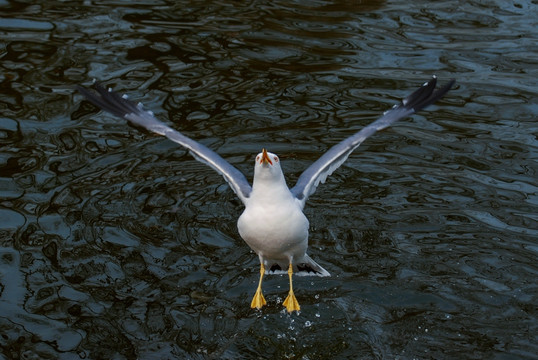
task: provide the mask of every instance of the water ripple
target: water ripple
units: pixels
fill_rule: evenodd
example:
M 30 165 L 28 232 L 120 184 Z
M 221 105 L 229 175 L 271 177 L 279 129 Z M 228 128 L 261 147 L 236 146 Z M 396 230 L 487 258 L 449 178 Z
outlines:
M 82 3 L 2 4 L 0 62 L 0 316 L 2 354 L 8 358 L 178 358 L 303 358 L 494 357 L 534 358 L 536 352 L 537 201 L 536 90 L 536 7 L 527 0 L 514 2 L 418 3 L 379 2 L 223 1 Z M 295 279 L 302 313 L 289 316 L 280 305 L 287 290 L 286 277 L 267 277 L 264 284 L 268 307 L 254 312 L 247 306 L 257 282 L 257 258 L 237 235 L 236 220 L 243 207 L 220 177 L 171 142 L 139 130 L 97 110 L 73 91 L 74 84 L 90 84 L 94 78 L 144 104 L 171 125 L 219 152 L 251 179 L 253 157 L 263 146 L 279 154 L 290 185 L 323 151 L 360 129 L 434 73 L 443 82 L 456 77 L 458 86 L 437 105 L 369 139 L 311 198 L 305 211 L 311 222 L 310 254 L 334 275 L 328 279 Z

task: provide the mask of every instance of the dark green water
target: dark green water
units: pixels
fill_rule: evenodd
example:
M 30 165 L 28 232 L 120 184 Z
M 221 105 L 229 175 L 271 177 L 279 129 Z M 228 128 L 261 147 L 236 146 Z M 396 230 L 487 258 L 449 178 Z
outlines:
M 202 1 L 28 2 L 3 0 L 0 9 L 0 358 L 13 359 L 264 359 L 535 359 L 538 352 L 538 181 L 538 79 L 537 1 L 313 1 Z M 269 305 L 258 312 L 248 307 L 258 281 L 258 260 L 239 236 L 235 225 L 243 207 L 220 177 L 170 141 L 142 131 L 97 110 L 73 90 L 76 84 L 89 85 L 94 78 L 140 102 L 174 127 L 213 148 L 251 178 L 254 156 L 264 147 L 280 155 L 289 186 L 325 150 L 367 124 L 435 74 L 442 84 L 454 77 L 458 85 L 435 106 L 368 139 L 310 200 L 305 211 L 311 223 L 309 254 L 333 275 L 329 278 L 296 278 L 294 285 L 302 311 L 288 316 L 281 304 L 288 289 L 287 276 L 267 277 L 263 287 Z

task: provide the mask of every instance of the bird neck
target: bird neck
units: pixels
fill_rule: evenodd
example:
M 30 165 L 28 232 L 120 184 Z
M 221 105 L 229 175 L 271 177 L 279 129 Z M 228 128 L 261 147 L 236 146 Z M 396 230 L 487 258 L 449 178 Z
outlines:
M 255 176 L 253 180 L 252 191 L 253 195 L 268 197 L 273 196 L 284 193 L 286 194 L 290 193 L 289 189 L 283 176 L 276 177 L 272 176 L 271 177 L 259 176 Z

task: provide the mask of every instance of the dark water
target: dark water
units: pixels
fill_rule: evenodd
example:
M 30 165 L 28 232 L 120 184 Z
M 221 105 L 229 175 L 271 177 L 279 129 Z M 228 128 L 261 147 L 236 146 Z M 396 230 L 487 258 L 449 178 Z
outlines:
M 538 191 L 537 172 L 538 14 L 536 1 L 311 1 L 201 1 L 29 2 L 0 0 L 0 358 L 121 359 L 252 359 L 532 359 L 538 352 Z M 251 178 L 253 157 L 263 146 L 280 155 L 289 184 L 327 148 L 369 123 L 435 73 L 442 84 L 455 77 L 458 85 L 437 105 L 367 140 L 310 200 L 305 211 L 311 222 L 310 255 L 333 275 L 329 278 L 295 278 L 295 289 L 302 311 L 289 316 L 280 305 L 288 289 L 287 277 L 267 277 L 263 287 L 269 305 L 259 312 L 248 306 L 258 280 L 258 259 L 237 235 L 236 221 L 243 207 L 216 173 L 197 162 L 172 142 L 134 128 L 94 108 L 72 89 L 75 84 L 90 85 L 93 77 L 141 102 L 174 127 L 212 147 Z

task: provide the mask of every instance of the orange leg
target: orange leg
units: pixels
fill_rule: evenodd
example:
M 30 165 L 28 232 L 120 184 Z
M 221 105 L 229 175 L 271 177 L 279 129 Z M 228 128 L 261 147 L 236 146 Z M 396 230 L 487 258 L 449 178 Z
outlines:
M 289 314 L 293 311 L 300 311 L 300 307 L 296 298 L 293 291 L 292 277 L 293 273 L 293 268 L 291 263 L 290 263 L 288 271 L 290 286 L 289 294 L 283 303 L 287 310 Z
M 263 306 L 266 305 L 266 301 L 262 293 L 262 283 L 263 277 L 265 273 L 265 269 L 262 261 L 260 264 L 260 275 L 259 284 L 251 303 L 251 308 L 255 308 L 259 309 Z

